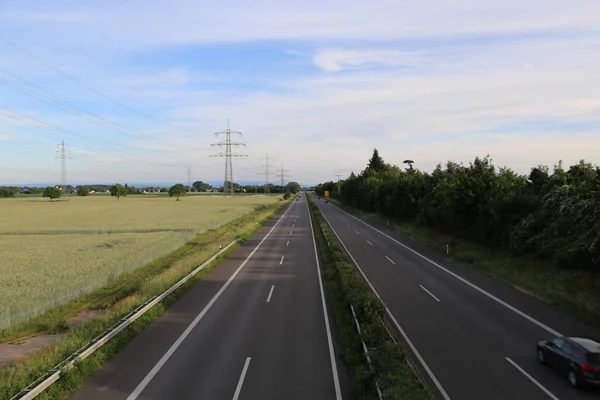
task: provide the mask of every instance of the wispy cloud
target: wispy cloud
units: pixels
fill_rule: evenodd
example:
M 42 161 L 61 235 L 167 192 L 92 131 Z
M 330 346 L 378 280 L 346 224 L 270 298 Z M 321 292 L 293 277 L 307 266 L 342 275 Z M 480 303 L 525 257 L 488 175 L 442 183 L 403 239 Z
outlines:
M 291 171 L 294 180 L 313 182 L 329 179 L 337 172 L 363 169 L 373 147 L 379 147 L 385 159 L 397 163 L 410 156 L 420 168 L 430 169 L 444 159 L 464 160 L 489 153 L 499 162 L 523 172 L 537 163 L 574 162 L 584 157 L 599 163 L 595 150 L 600 132 L 600 52 L 600 2 L 581 0 L 575 4 L 556 0 L 498 1 L 414 2 L 396 0 L 279 2 L 274 0 L 236 1 L 149 0 L 86 2 L 32 0 L 28 2 L 8 2 L 0 16 L 3 34 L 68 74 L 152 117 L 147 118 L 77 84 L 0 41 L 0 62 L 3 68 L 110 121 L 99 125 L 80 115 L 69 114 L 0 83 L 0 103 L 58 126 L 63 130 L 44 130 L 40 124 L 0 117 L 10 135 L 21 137 L 21 142 L 1 140 L 14 146 L 38 142 L 44 149 L 54 146 L 64 135 L 73 146 L 73 179 L 105 179 L 156 180 L 181 179 L 185 171 L 160 165 L 201 165 L 198 179 L 220 179 L 223 159 L 207 157 L 210 144 L 217 140 L 212 133 L 223 129 L 228 117 L 243 134 L 251 157 L 235 159 L 236 179 L 261 179 L 256 167 L 267 152 Z M 30 158 L 41 176 L 57 177 L 53 152 L 40 149 L 35 152 L 13 152 L 0 163 L 13 166 Z
M 354 50 L 332 49 L 318 49 L 314 57 L 314 64 L 326 71 L 331 72 L 339 71 L 348 67 L 354 67 L 379 65 L 400 67 L 401 66 L 415 66 L 418 62 L 416 55 L 393 49 L 364 49 Z

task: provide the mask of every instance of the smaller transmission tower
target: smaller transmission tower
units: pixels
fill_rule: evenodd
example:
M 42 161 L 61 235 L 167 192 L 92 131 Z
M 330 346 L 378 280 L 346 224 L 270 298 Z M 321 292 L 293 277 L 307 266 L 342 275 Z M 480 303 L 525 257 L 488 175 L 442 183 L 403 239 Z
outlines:
M 242 135 L 242 133 L 238 131 L 232 131 L 230 128 L 229 119 L 228 119 L 226 131 L 216 132 L 214 136 L 225 135 L 225 140 L 211 145 L 213 147 L 225 147 L 225 151 L 217 154 L 211 155 L 211 157 L 225 157 L 225 164 L 224 185 L 223 187 L 225 196 L 227 193 L 234 194 L 233 170 L 232 163 L 232 157 L 243 157 L 248 156 L 245 154 L 232 152 L 232 147 L 246 146 L 244 143 L 234 142 L 230 139 L 232 134 Z
M 270 175 L 272 166 L 269 162 L 269 160 L 273 160 L 273 158 L 270 158 L 266 153 L 266 157 L 262 158 L 266 160 L 266 164 L 264 164 L 260 166 L 264 168 L 265 182 L 265 194 L 270 192 Z
M 192 191 L 192 187 L 191 170 L 191 166 L 188 166 L 187 169 L 188 185 L 188 189 L 190 193 Z
M 289 179 L 290 175 L 286 172 L 290 172 L 288 170 L 284 170 L 283 166 L 282 164 L 279 174 L 277 175 L 281 180 L 282 193 L 286 192 L 285 191 L 284 189 L 285 179 L 287 176 Z
M 61 181 L 60 186 L 64 194 L 66 194 L 67 178 L 66 161 L 68 157 L 70 160 L 70 152 L 67 147 L 63 139 L 60 144 L 57 144 L 58 148 L 56 152 L 61 161 Z

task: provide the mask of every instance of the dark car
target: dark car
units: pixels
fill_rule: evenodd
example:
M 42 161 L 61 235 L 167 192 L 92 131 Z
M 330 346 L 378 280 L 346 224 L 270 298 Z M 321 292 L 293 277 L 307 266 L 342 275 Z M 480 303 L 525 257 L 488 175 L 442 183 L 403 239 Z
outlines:
M 561 373 L 565 375 L 572 386 L 578 388 L 585 386 L 600 386 L 600 342 L 598 339 L 579 337 L 556 337 L 550 340 L 538 342 L 537 349 L 538 360 L 543 364 L 553 367 Z
M 326 199 L 324 203 L 329 203 L 328 199 L 327 201 Z

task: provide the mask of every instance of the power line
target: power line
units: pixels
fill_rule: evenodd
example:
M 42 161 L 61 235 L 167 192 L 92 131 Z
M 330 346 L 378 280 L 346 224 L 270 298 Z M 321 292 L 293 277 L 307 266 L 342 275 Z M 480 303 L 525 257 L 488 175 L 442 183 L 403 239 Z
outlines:
M 57 73 L 104 98 L 107 100 L 112 102 L 137 114 L 149 119 L 179 130 L 183 130 L 196 133 L 190 130 L 173 125 L 165 121 L 160 120 L 121 102 L 101 92 L 87 84 L 71 76 L 57 67 L 45 61 L 31 53 L 25 49 L 6 38 L 0 35 L 0 40 L 39 62 L 40 63 L 53 70 Z
M 210 145 L 214 147 L 225 147 L 225 153 L 212 154 L 211 157 L 225 157 L 224 189 L 224 196 L 229 192 L 232 196 L 234 193 L 233 170 L 232 161 L 232 157 L 248 157 L 245 154 L 232 152 L 232 147 L 236 147 L 245 146 L 245 144 L 240 142 L 234 142 L 230 139 L 232 134 L 242 135 L 242 133 L 238 131 L 232 131 L 230 128 L 229 118 L 227 124 L 227 129 L 224 131 L 214 133 L 215 136 L 224 135 L 226 140 L 216 143 Z
M 23 84 L 8 80 L 9 79 L 0 76 L 0 82 L 9 87 L 39 101 L 70 115 L 81 118 L 84 118 L 97 125 L 123 134 L 134 138 L 148 141 L 152 141 L 158 144 L 169 146 L 173 148 L 182 148 L 189 149 L 189 147 L 155 138 L 95 113 L 59 97 L 48 91 L 32 83 L 1 67 L 0 71 L 23 83 Z M 113 125 L 109 127 L 106 123 Z
M 82 147 L 92 151 L 98 151 L 105 152 L 107 148 L 113 147 L 114 148 L 128 147 L 132 149 L 143 151 L 152 151 L 128 146 L 123 146 L 119 144 L 113 144 L 108 141 L 104 144 L 100 142 L 96 142 L 77 133 L 64 129 L 53 124 L 22 112 L 18 112 L 14 110 L 11 110 L 0 104 L 0 114 L 4 115 L 10 118 L 25 124 L 31 126 L 31 122 L 25 122 L 24 119 L 35 122 L 34 127 L 39 130 L 50 132 L 52 136 L 58 132 L 64 133 L 70 136 L 76 137 L 87 142 L 94 143 L 94 142 L 103 147 L 101 150 L 92 148 L 85 145 L 79 145 Z M 113 155 L 120 156 L 128 156 L 130 155 L 119 150 L 115 151 L 113 149 Z

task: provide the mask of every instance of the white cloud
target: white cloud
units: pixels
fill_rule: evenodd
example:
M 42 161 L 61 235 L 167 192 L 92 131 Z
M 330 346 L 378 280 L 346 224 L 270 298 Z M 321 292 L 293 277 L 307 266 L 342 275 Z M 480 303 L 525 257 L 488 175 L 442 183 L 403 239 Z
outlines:
M 117 135 L 79 120 L 45 112 L 43 117 L 83 134 L 72 139 L 77 153 L 73 174 L 98 181 L 122 179 L 155 180 L 184 179 L 186 169 L 162 168 L 165 164 L 202 165 L 198 179 L 221 179 L 223 159 L 206 157 L 207 152 L 200 150 L 216 140 L 210 133 L 224 128 L 227 118 L 232 118 L 232 128 L 242 130 L 253 159 L 234 159 L 235 179 L 261 179 L 256 167 L 267 152 L 292 172 L 292 180 L 311 182 L 333 179 L 337 172 L 361 171 L 376 146 L 388 162 L 398 163 L 410 156 L 419 168 L 430 169 L 447 159 L 467 161 L 490 153 L 496 162 L 524 172 L 537 163 L 552 164 L 562 157 L 567 163 L 586 158 L 598 162 L 596 149 L 600 147 L 600 52 L 600 2 L 583 0 L 573 4 L 558 0 L 422 2 L 391 0 L 365 2 L 356 0 L 287 2 L 260 0 L 255 2 L 178 0 L 167 3 L 156 0 L 122 2 L 94 7 L 85 2 L 73 10 L 59 6 L 67 0 L 59 0 L 26 10 L 8 8 L 0 16 L 0 23 L 18 43 L 114 97 L 187 129 L 188 133 L 138 119 L 78 88 L 61 86 L 63 81 L 49 80 L 50 88 L 62 96 L 97 109 L 99 113 L 153 137 L 181 144 L 183 149 Z M 155 50 L 182 50 L 182 45 L 246 42 L 265 39 L 287 57 L 278 71 L 263 71 L 269 78 L 263 81 L 238 83 L 235 77 L 207 67 L 201 57 L 165 66 L 139 64 L 139 59 Z M 43 66 L 1 54 L 1 65 L 24 76 L 40 77 Z M 39 173 L 56 177 L 54 153 L 50 150 Z M 228 63 L 238 66 L 237 75 L 255 72 L 245 68 L 243 59 L 232 58 Z M 138 148 L 169 151 L 143 154 Z M 14 101 L 10 95 L 1 93 L 2 103 Z M 20 105 L 19 109 L 36 114 L 36 109 Z M 11 166 L 23 158 L 1 160 Z M 52 147 L 61 134 L 50 135 Z
M 309 0 L 290 3 L 276 0 L 264 0 L 249 2 L 237 0 L 210 0 L 199 2 L 192 0 L 179 0 L 166 3 L 161 0 L 145 0 L 142 7 L 141 2 L 117 3 L 104 8 L 91 6 L 74 12 L 69 2 L 52 2 L 50 11 L 47 4 L 41 3 L 36 11 L 8 8 L 0 16 L 2 26 L 17 27 L 23 25 L 39 34 L 44 31 L 56 40 L 59 35 L 64 42 L 90 46 L 109 41 L 112 47 L 138 47 L 142 46 L 282 39 L 346 39 L 379 40 L 410 38 L 445 37 L 452 35 L 468 35 L 498 33 L 523 33 L 573 29 L 600 29 L 600 4 L 594 0 L 580 0 L 575 4 L 557 0 L 530 0 L 526 2 L 511 0 L 500 3 L 494 0 L 464 0 L 455 2 L 392 0 L 378 0 L 367 2 L 360 0 Z M 69 35 L 70 28 L 82 31 L 81 35 Z M 61 26 L 56 25 L 56 20 L 63 20 Z
M 409 53 L 392 49 L 367 49 L 353 50 L 331 49 L 321 49 L 316 52 L 313 61 L 315 65 L 326 71 L 331 72 L 339 71 L 347 67 L 351 67 L 366 66 L 375 64 L 389 66 L 413 66 L 417 64 L 417 57 Z

